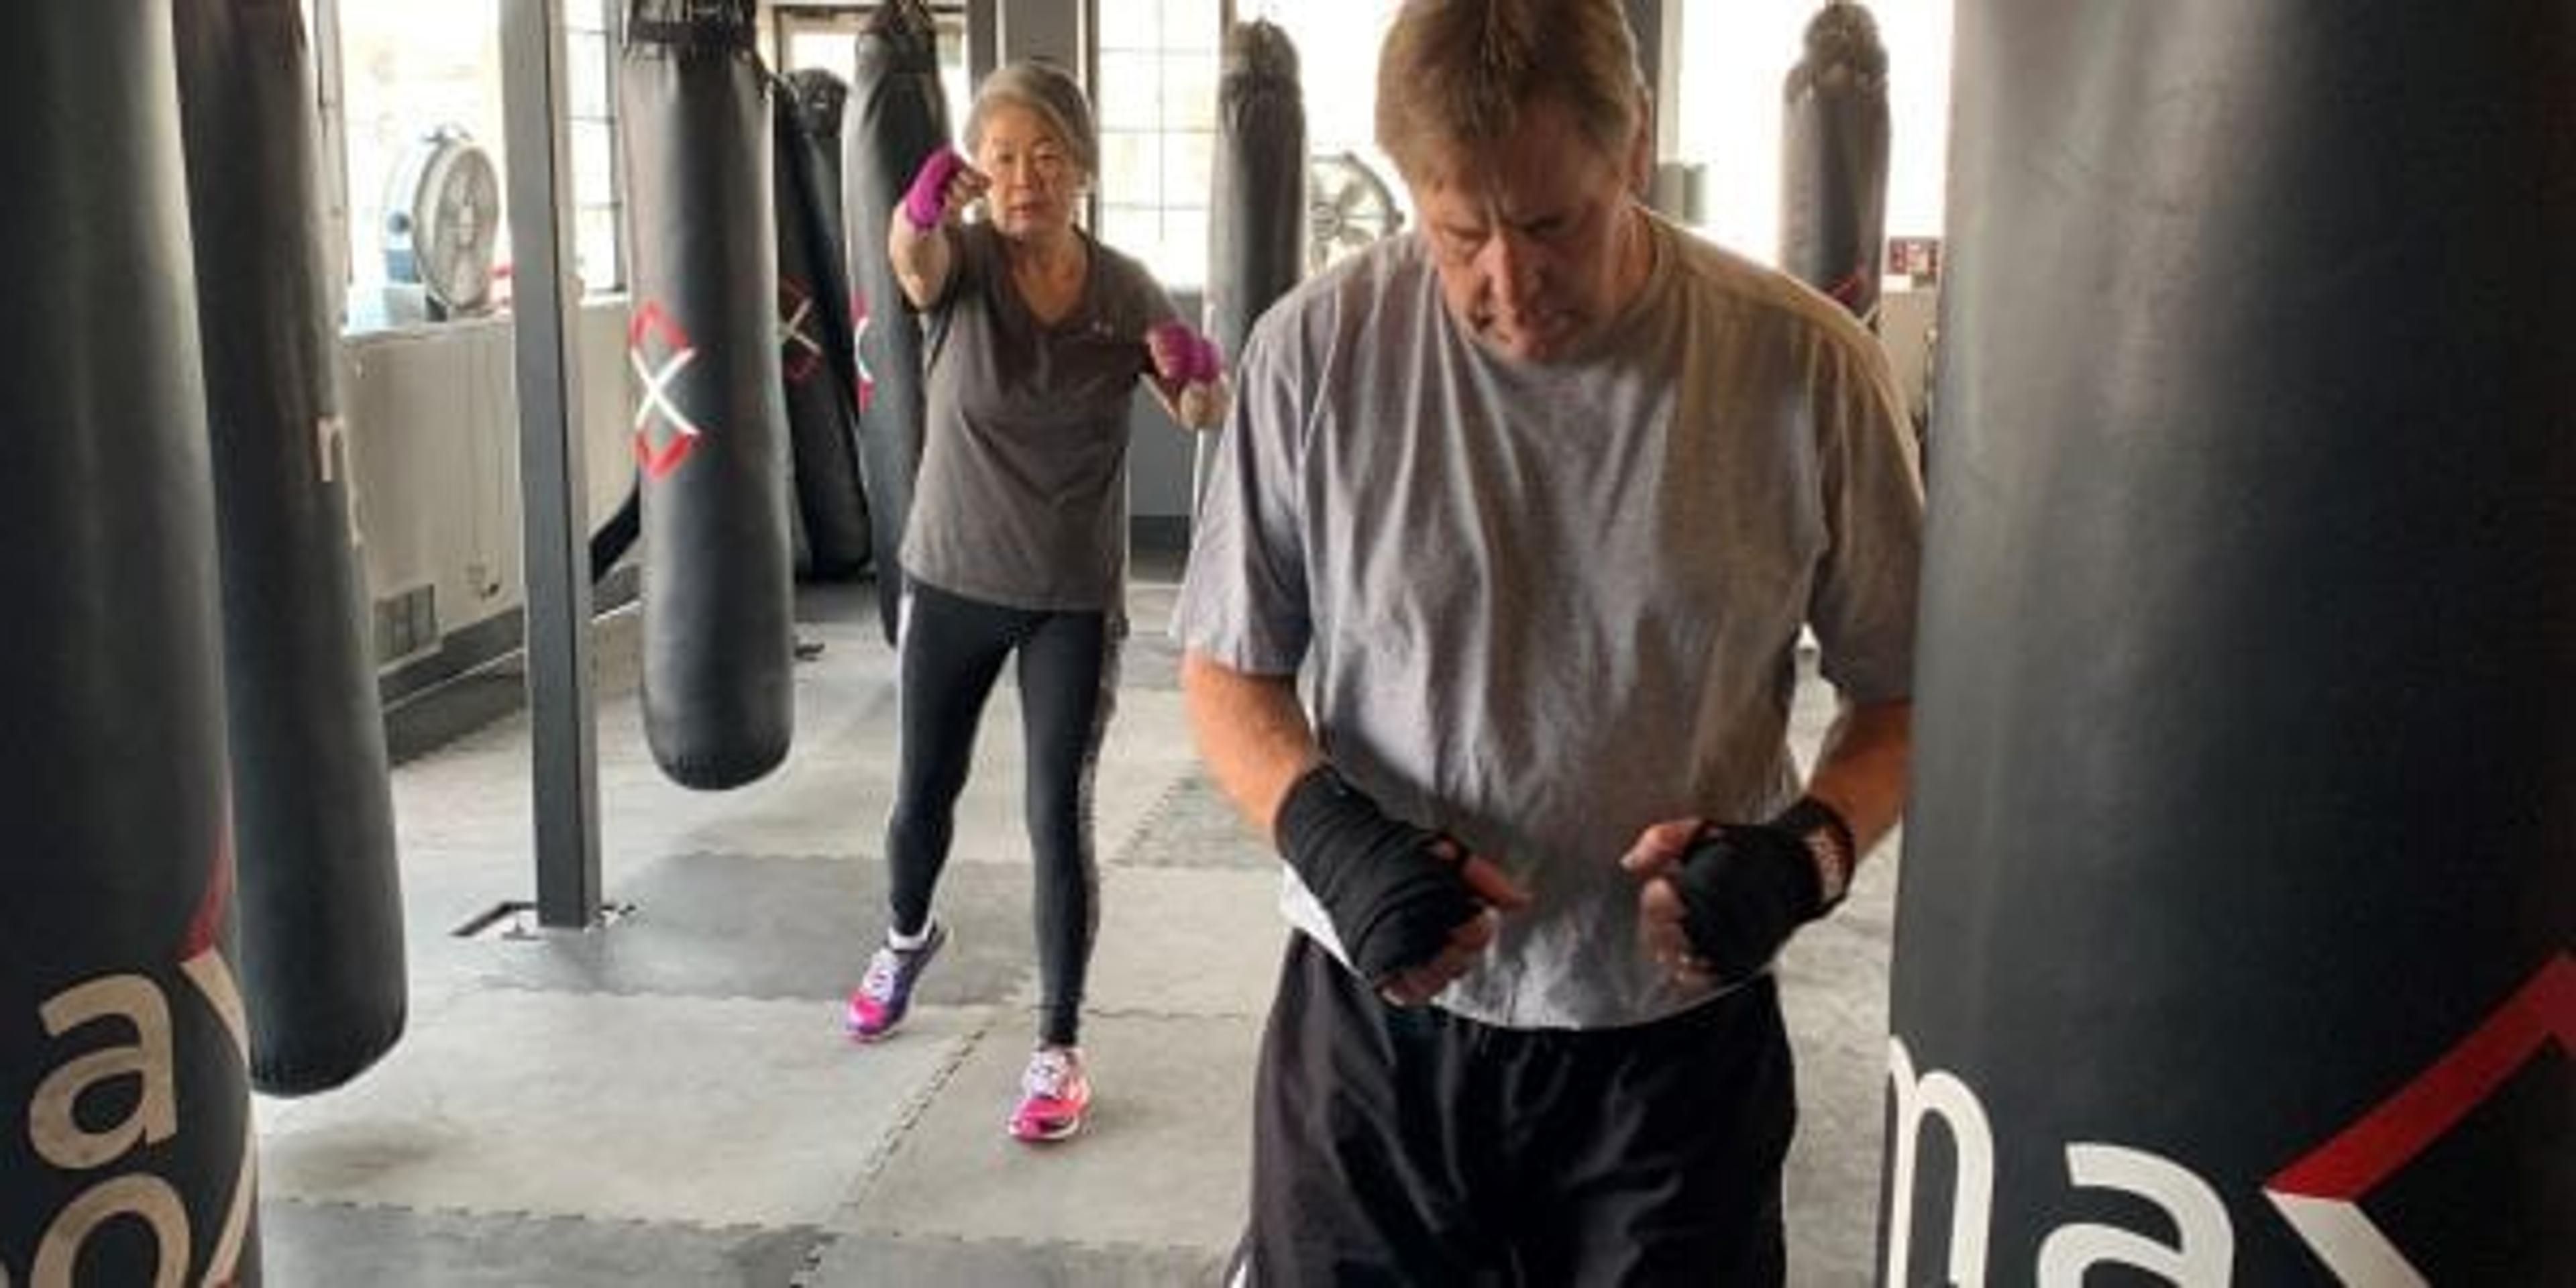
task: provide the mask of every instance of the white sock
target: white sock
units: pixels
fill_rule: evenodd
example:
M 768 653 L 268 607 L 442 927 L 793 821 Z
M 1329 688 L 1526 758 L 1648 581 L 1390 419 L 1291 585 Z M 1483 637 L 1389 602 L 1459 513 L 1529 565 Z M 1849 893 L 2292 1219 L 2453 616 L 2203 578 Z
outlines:
M 921 930 L 915 933 L 907 935 L 894 930 L 890 925 L 887 934 L 887 944 L 898 951 L 916 951 L 929 941 L 932 922 L 926 919 Z

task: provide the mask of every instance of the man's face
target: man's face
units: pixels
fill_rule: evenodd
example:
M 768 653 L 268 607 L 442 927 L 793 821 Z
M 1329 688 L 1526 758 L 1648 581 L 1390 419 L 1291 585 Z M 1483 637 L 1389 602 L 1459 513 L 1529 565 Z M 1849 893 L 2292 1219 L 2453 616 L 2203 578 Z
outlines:
M 1576 350 L 1625 305 L 1642 279 L 1642 225 L 1633 208 L 1632 194 L 1644 161 L 1642 125 L 1626 157 L 1606 151 L 1583 135 L 1562 105 L 1543 99 L 1526 105 L 1512 134 L 1476 152 L 1455 154 L 1439 180 L 1411 186 L 1447 305 L 1478 339 L 1499 354 L 1526 361 L 1547 361 Z

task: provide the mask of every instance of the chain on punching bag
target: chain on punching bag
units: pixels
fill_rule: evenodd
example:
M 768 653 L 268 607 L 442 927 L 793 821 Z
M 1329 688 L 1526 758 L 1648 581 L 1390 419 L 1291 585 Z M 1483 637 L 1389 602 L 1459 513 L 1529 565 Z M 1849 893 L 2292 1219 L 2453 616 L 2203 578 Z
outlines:
M 648 744 L 665 775 L 686 787 L 721 790 L 756 779 L 784 759 L 792 732 L 792 591 L 785 413 L 777 331 L 778 270 L 768 86 L 753 50 L 753 0 L 631 0 L 619 85 L 634 263 L 629 339 L 631 365 L 640 382 L 635 452 L 641 466 L 645 572 L 643 701 Z
M 1296 49 L 1285 32 L 1272 23 L 1257 21 L 1237 24 L 1228 34 L 1219 86 L 1212 201 L 1211 244 L 1206 304 L 1206 330 L 1228 362 L 1240 355 L 1253 322 L 1301 279 L 1304 267 L 1307 219 L 1306 126 Z M 1210 437 L 1198 436 L 1193 498 L 1203 485 L 1213 457 Z
M 1845 305 L 1854 315 L 1875 327 L 1882 273 L 1885 205 L 1890 142 L 1886 55 L 1870 12 L 1858 3 L 1836 0 L 1819 11 L 1806 27 L 1803 57 L 1784 83 L 1781 268 Z
M 844 216 L 848 230 L 864 479 L 871 522 L 881 622 L 888 642 L 894 639 L 903 581 L 898 556 L 921 454 L 926 393 L 921 329 L 895 281 L 887 250 L 890 218 L 926 156 L 950 141 L 950 125 L 939 77 L 934 16 L 917 0 L 894 0 L 877 8 L 857 41 L 851 96 L 853 115 L 844 132 Z
M 0 274 L 10 298 L 0 322 L 0 431 L 11 445 L 0 473 L 0 587 L 11 621 L 0 637 L 0 705 L 11 725 L 0 754 L 0 802 L 12 832 L 0 863 L 0 1280 L 27 1285 L 257 1283 L 248 1037 L 235 978 L 213 511 L 171 14 L 161 5 L 53 4 L 18 7 L 0 49 L 0 169 L 12 186 L 0 206 Z
M 869 562 L 872 540 L 857 459 L 855 380 L 841 224 L 838 137 L 847 88 L 827 72 L 800 72 L 773 88 L 779 259 L 781 357 L 796 497 L 813 573 L 826 578 L 859 572 Z
M 316 186 L 317 119 L 307 44 L 296 0 L 179 0 L 174 7 L 222 581 L 234 847 L 239 874 L 242 985 L 251 1020 L 253 1082 L 271 1094 L 304 1094 L 340 1085 L 375 1063 L 399 1038 L 406 1016 L 404 937 L 383 725 L 367 643 L 360 629 L 364 597 L 349 518 L 350 492 L 336 386 L 337 331 Z
M 1888 1280 L 1908 1284 L 2472 1284 L 2576 1284 L 2576 516 L 2576 327 L 2576 10 L 2560 2 L 2451 6 L 2355 0 L 2324 29 L 2281 7 L 2203 0 L 2136 6 L 1964 0 L 1959 7 L 1942 370 L 1944 452 L 1929 528 L 1913 788 L 1893 964 Z

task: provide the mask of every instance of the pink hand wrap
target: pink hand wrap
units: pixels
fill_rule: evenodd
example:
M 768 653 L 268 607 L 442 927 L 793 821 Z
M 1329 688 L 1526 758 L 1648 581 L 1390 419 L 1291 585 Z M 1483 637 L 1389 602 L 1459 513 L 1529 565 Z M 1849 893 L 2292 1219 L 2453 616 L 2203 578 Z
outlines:
M 1149 340 L 1178 351 L 1180 356 L 1177 370 L 1168 373 L 1170 377 L 1186 383 L 1209 383 L 1218 379 L 1222 372 L 1222 357 L 1215 343 L 1180 321 L 1168 321 L 1157 325 L 1149 331 Z
M 925 158 L 904 195 L 902 209 L 905 218 L 917 231 L 927 232 L 940 225 L 945 218 L 949 186 L 958 172 L 966 166 L 964 160 L 953 148 L 943 145 Z

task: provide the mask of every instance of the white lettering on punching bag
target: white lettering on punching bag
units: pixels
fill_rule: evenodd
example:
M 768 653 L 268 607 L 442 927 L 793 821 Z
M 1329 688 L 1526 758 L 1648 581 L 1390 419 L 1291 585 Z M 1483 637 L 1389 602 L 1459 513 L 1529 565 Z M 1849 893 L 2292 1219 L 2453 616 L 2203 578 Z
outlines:
M 1902 1039 L 1890 1038 L 1890 1076 L 1896 1106 L 1891 1138 L 1894 1152 L 1889 1190 L 1891 1209 L 1884 1283 L 1907 1283 L 1919 1135 L 1926 1118 L 1937 1114 L 1948 1126 L 1956 1154 L 1953 1218 L 1949 1244 L 1949 1283 L 1977 1287 L 1985 1283 L 1994 1183 L 1993 1135 L 1982 1105 L 1965 1083 L 1945 1071 L 1919 1075 Z
M 159 1250 L 153 1288 L 181 1288 L 189 1257 L 190 1233 L 183 1203 L 173 1187 L 158 1178 L 145 1175 L 127 1175 L 94 1186 L 65 1208 L 40 1243 L 31 1273 L 30 1288 L 74 1288 L 80 1250 L 91 1234 L 110 1219 L 125 1216 L 140 1217 L 153 1230 Z
M 75 986 L 43 1004 L 38 1011 L 49 1038 L 92 1024 L 119 1019 L 132 1030 L 132 1042 L 78 1055 L 50 1073 L 35 1089 L 27 1111 L 28 1138 L 41 1158 L 65 1171 L 90 1171 L 112 1164 L 141 1146 L 164 1142 L 179 1130 L 171 1018 L 160 988 L 142 976 L 118 975 Z M 166 1181 L 145 1174 L 108 1179 L 80 1195 L 48 1226 L 36 1248 L 29 1288 L 73 1288 L 83 1246 L 103 1224 L 123 1216 L 139 1219 L 152 1231 L 157 1247 L 154 1288 L 174 1288 L 183 1283 L 191 1249 L 188 1217 L 179 1195 Z M 92 1130 L 83 1125 L 79 1110 L 85 1098 L 106 1085 L 131 1081 L 133 1105 L 123 1117 Z M 6 1288 L 7 1275 L 0 1271 L 0 1288 Z
M 43 1005 L 40 1011 L 48 1036 L 59 1038 L 73 1028 L 109 1019 L 122 1019 L 134 1029 L 135 1042 L 129 1046 L 103 1048 L 64 1063 L 38 1086 L 29 1105 L 30 1138 L 38 1153 L 57 1167 L 71 1171 L 92 1170 L 113 1161 L 141 1143 L 164 1142 L 178 1131 L 170 1015 L 160 991 L 148 978 L 121 974 L 71 988 Z M 82 1096 L 101 1084 L 126 1078 L 137 1081 L 136 1103 L 130 1115 L 96 1133 L 83 1129 L 77 1111 Z
M 2069 1178 L 2075 1187 L 2115 1189 L 2142 1197 L 2164 1208 L 2176 1228 L 2178 1246 L 2168 1247 L 2136 1232 L 2098 1224 L 2069 1224 L 2053 1231 L 2040 1243 L 2037 1282 L 2041 1288 L 2083 1288 L 2088 1267 L 2098 1264 L 2125 1265 L 2152 1273 L 2185 1288 L 2224 1288 L 2233 1281 L 2233 1229 L 2220 1197 L 2202 1179 L 2175 1163 L 2151 1153 L 2110 1145 L 2080 1143 L 2067 1146 Z

